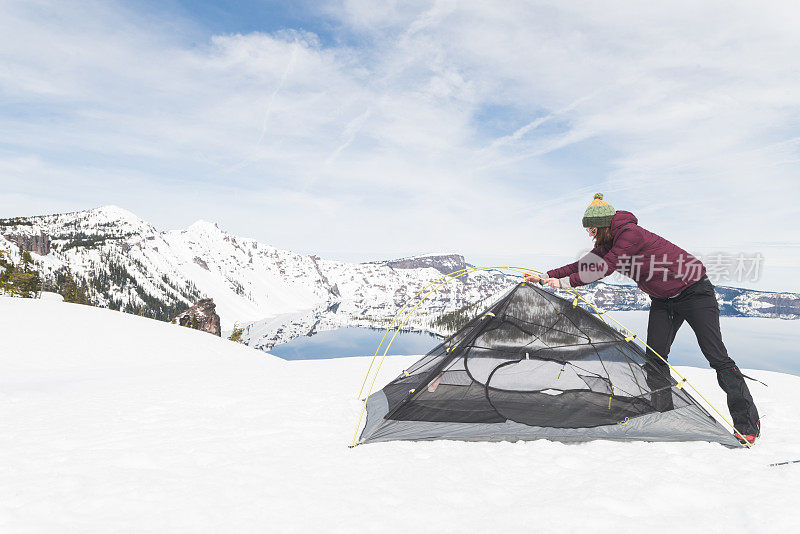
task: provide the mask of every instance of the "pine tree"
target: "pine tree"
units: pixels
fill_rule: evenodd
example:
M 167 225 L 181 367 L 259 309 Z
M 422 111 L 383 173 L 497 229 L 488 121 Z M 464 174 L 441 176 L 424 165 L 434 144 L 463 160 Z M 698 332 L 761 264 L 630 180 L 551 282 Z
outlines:
M 27 251 L 22 251 L 22 265 L 17 265 L 7 260 L 4 252 L 0 250 L 0 291 L 16 296 L 26 298 L 36 298 L 42 285 L 41 277 L 30 255 Z
M 10 277 L 14 269 L 14 265 L 6 259 L 6 255 L 5 251 L 0 251 L 0 290 L 4 293 L 11 293 L 13 286 L 10 282 Z
M 64 276 L 64 280 L 61 285 L 59 293 L 61 294 L 65 302 L 75 302 L 77 295 L 77 285 L 69 269 Z
M 10 282 L 13 288 L 12 293 L 25 298 L 35 298 L 40 284 L 40 279 L 37 272 L 28 272 L 17 270 L 10 274 Z
M 243 329 L 238 327 L 238 323 L 235 323 L 229 339 L 230 340 L 237 343 L 243 343 L 242 333 L 243 335 Z
M 197 330 L 199 330 L 199 323 L 198 323 L 196 315 L 192 314 L 191 317 L 191 328 Z
M 64 280 L 60 285 L 59 292 L 66 302 L 90 305 L 90 301 L 85 286 L 77 281 L 68 269 L 64 275 Z

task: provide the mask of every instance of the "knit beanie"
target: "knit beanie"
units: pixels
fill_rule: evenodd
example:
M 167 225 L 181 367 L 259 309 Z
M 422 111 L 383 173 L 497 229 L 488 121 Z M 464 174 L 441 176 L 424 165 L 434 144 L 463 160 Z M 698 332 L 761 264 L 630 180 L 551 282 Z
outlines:
M 582 222 L 584 228 L 589 228 L 596 227 L 598 228 L 611 226 L 612 218 L 615 215 L 616 211 L 611 205 L 603 200 L 603 193 L 596 193 L 593 200 L 589 206 L 585 211 Z

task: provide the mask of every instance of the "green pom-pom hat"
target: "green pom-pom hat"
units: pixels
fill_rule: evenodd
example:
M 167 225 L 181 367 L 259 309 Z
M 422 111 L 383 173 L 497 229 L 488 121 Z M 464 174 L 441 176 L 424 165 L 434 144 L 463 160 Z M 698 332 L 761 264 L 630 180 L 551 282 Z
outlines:
M 603 200 L 603 193 L 596 193 L 593 200 L 589 206 L 585 211 L 582 222 L 584 228 L 590 228 L 595 227 L 599 228 L 611 226 L 612 219 L 617 211 L 609 204 Z

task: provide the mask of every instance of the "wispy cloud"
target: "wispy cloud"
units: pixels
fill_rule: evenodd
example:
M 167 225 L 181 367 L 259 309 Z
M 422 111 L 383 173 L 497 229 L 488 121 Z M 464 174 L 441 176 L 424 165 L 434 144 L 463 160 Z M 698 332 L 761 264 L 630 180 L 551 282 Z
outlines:
M 4 3 L 0 20 L 0 156 L 1 212 L 13 215 L 115 202 L 165 227 L 183 225 L 198 217 L 219 219 L 227 228 L 279 245 L 353 260 L 447 248 L 485 257 L 514 253 L 569 254 L 586 244 L 577 222 L 593 191 L 602 190 L 616 207 L 642 213 L 642 221 L 688 248 L 764 241 L 791 242 L 800 199 L 798 136 L 800 72 L 793 67 L 800 44 L 800 8 L 794 2 L 671 4 L 555 2 L 456 2 L 372 2 L 350 0 L 314 6 L 344 38 L 327 45 L 300 27 L 279 32 L 199 36 L 191 21 L 161 20 L 121 4 L 29 1 Z M 513 109 L 517 117 L 484 117 L 481 109 Z
M 255 145 L 256 149 L 260 146 L 264 139 L 268 127 L 269 117 L 274 103 L 277 96 L 283 87 L 289 74 L 297 59 L 298 47 L 296 43 L 292 48 L 290 57 L 277 85 L 270 96 L 265 109 L 260 133 Z M 239 169 L 253 161 L 253 156 L 252 156 L 233 166 L 228 172 L 234 171 Z
M 370 115 L 370 110 L 368 109 L 346 124 L 343 133 L 345 139 L 343 143 L 337 147 L 334 151 L 325 161 L 326 164 L 332 164 L 341 152 L 347 148 L 354 141 L 356 136 Z

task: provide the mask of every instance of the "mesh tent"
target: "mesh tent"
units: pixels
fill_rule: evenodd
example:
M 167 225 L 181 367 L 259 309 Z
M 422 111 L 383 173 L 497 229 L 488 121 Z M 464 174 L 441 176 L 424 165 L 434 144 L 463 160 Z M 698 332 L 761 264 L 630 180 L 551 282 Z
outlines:
M 596 439 L 664 441 L 711 441 L 738 448 L 740 444 L 670 376 L 668 367 L 591 313 L 535 285 L 520 283 L 513 287 L 487 311 L 474 318 L 366 401 L 367 420 L 358 443 L 398 440 L 455 439 L 473 441 L 507 441 L 545 439 L 575 443 Z

